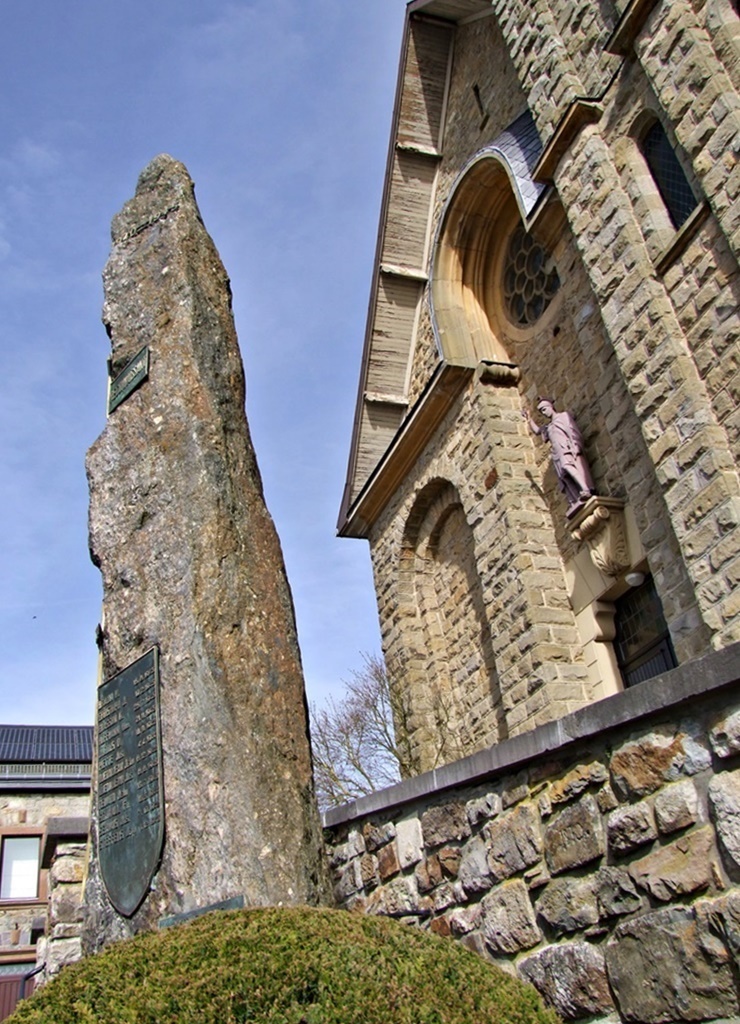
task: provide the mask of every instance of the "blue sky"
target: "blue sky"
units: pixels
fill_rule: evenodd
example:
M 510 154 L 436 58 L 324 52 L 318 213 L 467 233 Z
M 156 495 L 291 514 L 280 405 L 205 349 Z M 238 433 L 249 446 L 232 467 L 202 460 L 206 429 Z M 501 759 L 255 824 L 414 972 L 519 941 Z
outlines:
M 85 451 L 104 427 L 108 341 L 101 323 L 101 272 L 108 254 L 110 219 L 133 193 L 139 171 L 159 152 L 168 152 L 188 165 L 202 213 L 232 281 L 236 322 L 247 376 L 247 412 L 269 506 L 281 537 L 296 608 L 309 700 L 320 701 L 362 664 L 361 652 L 380 649 L 367 543 L 335 538 L 335 525 L 343 486 L 358 376 L 404 11 L 403 0 L 197 0 L 75 0 L 3 5 L 0 128 L 0 475 L 4 500 L 0 504 L 0 721 L 55 724 L 92 722 L 96 668 L 95 630 L 102 599 L 100 577 L 87 555 Z

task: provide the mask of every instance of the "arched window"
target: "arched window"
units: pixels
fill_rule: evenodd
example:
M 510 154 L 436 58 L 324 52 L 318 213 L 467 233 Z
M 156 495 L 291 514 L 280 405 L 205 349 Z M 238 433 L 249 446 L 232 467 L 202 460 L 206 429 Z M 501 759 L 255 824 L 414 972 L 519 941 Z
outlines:
M 675 229 L 679 229 L 697 206 L 697 202 L 674 150 L 660 122 L 656 120 L 650 126 L 643 136 L 640 147 L 651 174 L 656 184 Z
M 616 654 L 625 687 L 639 683 L 678 666 L 660 600 L 652 577 L 648 577 L 641 585 L 629 591 L 615 602 Z

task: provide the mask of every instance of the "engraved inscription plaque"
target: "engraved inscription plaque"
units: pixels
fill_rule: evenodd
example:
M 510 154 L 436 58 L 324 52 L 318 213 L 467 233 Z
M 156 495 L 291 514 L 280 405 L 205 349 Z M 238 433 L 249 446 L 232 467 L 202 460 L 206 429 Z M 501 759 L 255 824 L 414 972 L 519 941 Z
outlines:
M 108 402 L 108 414 L 112 413 L 148 376 L 149 370 L 149 349 L 146 345 L 137 354 L 115 378 L 110 382 Z
M 158 652 L 156 646 L 137 661 L 103 683 L 99 688 L 98 709 L 97 815 L 98 827 L 98 857 L 102 878 L 112 904 L 124 916 L 131 917 L 142 902 L 159 863 L 164 835 L 162 765 L 160 729 Z

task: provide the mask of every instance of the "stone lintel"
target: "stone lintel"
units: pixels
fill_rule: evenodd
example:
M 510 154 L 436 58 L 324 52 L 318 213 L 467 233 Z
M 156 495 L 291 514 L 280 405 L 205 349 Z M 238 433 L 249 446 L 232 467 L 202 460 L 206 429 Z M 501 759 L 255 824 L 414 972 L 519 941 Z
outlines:
M 44 831 L 41 854 L 41 868 L 49 868 L 58 843 L 77 840 L 86 842 L 89 831 L 89 817 L 65 817 L 59 816 L 47 818 Z
M 707 699 L 728 687 L 736 687 L 740 679 L 740 642 L 698 659 L 576 711 L 556 721 L 548 723 L 464 758 L 324 812 L 321 820 L 324 828 L 330 828 L 375 814 L 385 815 L 393 809 L 465 786 L 491 780 L 514 772 L 524 764 L 541 756 L 556 757 L 572 744 L 602 737 L 606 732 L 659 715 L 669 715 L 681 705 L 697 701 L 702 706 Z

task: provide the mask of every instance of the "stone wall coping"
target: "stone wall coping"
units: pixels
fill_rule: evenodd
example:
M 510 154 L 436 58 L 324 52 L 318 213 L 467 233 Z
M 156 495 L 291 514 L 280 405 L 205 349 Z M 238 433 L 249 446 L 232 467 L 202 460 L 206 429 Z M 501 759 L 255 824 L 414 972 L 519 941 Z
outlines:
M 81 816 L 54 816 L 47 819 L 44 832 L 41 856 L 41 867 L 46 868 L 50 867 L 53 855 L 59 842 L 67 842 L 77 840 L 86 842 L 89 831 L 89 818 Z
M 664 715 L 681 705 L 710 695 L 740 681 L 740 642 L 690 662 L 551 722 L 456 761 L 323 812 L 322 821 L 323 828 L 330 828 L 375 814 L 384 814 L 403 805 L 428 798 L 462 786 L 478 783 L 515 771 L 525 763 L 545 754 L 557 754 L 574 743 L 586 741 L 622 727 L 655 716 Z

